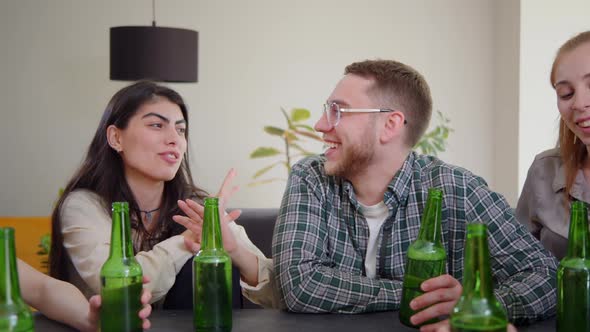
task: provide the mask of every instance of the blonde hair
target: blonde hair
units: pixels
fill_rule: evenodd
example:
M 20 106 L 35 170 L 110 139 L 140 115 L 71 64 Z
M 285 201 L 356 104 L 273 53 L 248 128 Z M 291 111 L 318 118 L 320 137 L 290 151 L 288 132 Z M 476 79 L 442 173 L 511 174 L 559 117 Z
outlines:
M 569 200 L 569 193 L 573 185 L 578 170 L 582 168 L 584 162 L 588 155 L 585 144 L 581 140 L 576 139 L 575 135 L 566 125 L 563 119 L 560 119 L 558 145 L 560 151 L 560 155 L 565 168 L 566 188 L 566 192 Z M 564 55 L 572 51 L 582 45 L 590 42 L 590 31 L 586 31 L 576 35 L 565 42 L 558 50 L 552 65 L 550 76 L 550 83 L 555 89 L 555 74 L 556 68 Z

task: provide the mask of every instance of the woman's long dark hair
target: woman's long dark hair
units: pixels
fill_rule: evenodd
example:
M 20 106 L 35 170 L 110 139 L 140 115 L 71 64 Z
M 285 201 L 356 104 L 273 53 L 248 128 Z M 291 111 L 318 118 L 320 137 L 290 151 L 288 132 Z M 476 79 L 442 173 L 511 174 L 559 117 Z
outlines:
M 65 187 L 63 194 L 58 201 L 52 215 L 52 238 L 50 256 L 50 275 L 59 279 L 68 280 L 67 263 L 68 258 L 63 245 L 63 238 L 61 228 L 61 211 L 64 201 L 71 192 L 78 189 L 84 189 L 94 192 L 101 198 L 106 213 L 110 216 L 110 204 L 115 201 L 127 201 L 129 204 L 133 229 L 141 234 L 143 240 L 140 246 L 140 250 L 149 250 L 157 243 L 174 235 L 180 234 L 185 228 L 172 221 L 172 215 L 183 214 L 177 205 L 177 200 L 190 197 L 201 199 L 207 194 L 194 185 L 189 165 L 189 153 L 187 149 L 178 171 L 173 179 L 165 182 L 162 202 L 158 219 L 156 223 L 156 230 L 151 234 L 147 232 L 143 225 L 137 202 L 125 178 L 123 162 L 120 156 L 107 142 L 107 129 L 111 124 L 120 129 L 125 129 L 130 119 L 143 104 L 150 102 L 156 97 L 162 97 L 179 106 L 186 121 L 186 138 L 188 147 L 188 115 L 187 108 L 181 96 L 173 90 L 148 81 L 140 81 L 118 91 L 112 98 L 105 109 L 98 127 L 83 162 Z

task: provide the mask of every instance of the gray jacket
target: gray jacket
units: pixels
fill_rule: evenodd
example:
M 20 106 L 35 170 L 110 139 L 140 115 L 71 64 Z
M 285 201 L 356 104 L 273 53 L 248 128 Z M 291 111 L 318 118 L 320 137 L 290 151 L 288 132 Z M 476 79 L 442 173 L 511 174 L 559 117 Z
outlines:
M 538 154 L 529 169 L 525 183 L 516 208 L 516 216 L 518 220 L 526 225 L 533 234 L 549 250 L 559 259 L 563 258 L 567 251 L 567 241 L 569 226 L 569 207 L 568 196 L 565 192 L 565 170 L 560 157 L 558 147 Z M 590 186 L 586 180 L 582 170 L 579 169 L 569 195 L 577 200 L 590 203 Z

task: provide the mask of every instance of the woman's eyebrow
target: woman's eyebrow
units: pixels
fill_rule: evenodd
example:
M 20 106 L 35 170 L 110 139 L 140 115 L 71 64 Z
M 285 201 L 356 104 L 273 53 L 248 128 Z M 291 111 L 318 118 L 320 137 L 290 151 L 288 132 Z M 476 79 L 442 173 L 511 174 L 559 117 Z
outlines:
M 142 119 L 147 117 L 154 116 L 159 118 L 163 121 L 167 123 L 170 123 L 170 120 L 164 116 L 160 114 L 152 112 L 145 114 L 142 118 Z M 185 119 L 181 119 L 177 121 L 176 120 L 175 124 L 181 124 L 186 123 L 186 121 Z
M 142 119 L 147 117 L 154 116 L 159 118 L 163 121 L 167 123 L 170 123 L 170 120 L 164 116 L 160 114 L 152 112 L 145 114 L 142 118 Z
M 559 85 L 569 83 L 569 81 L 567 80 L 564 80 L 560 81 L 556 83 L 555 83 L 554 87 L 557 87 Z M 590 73 L 588 73 L 583 76 L 583 79 L 587 79 L 590 78 Z

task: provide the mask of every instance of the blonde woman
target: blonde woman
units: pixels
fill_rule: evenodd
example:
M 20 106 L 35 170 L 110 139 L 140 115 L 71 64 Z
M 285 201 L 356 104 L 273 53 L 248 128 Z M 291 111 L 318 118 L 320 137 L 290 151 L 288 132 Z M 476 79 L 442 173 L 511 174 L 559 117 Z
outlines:
M 530 230 L 541 242 L 550 251 L 559 259 L 566 255 L 569 224 L 569 207 L 572 199 L 590 203 L 590 160 L 589 156 L 590 146 L 590 31 L 585 31 L 568 40 L 559 48 L 551 69 L 550 82 L 556 93 L 558 110 L 560 115 L 559 137 L 557 147 L 543 152 L 537 155 L 529 170 L 516 210 L 517 219 L 528 226 Z

